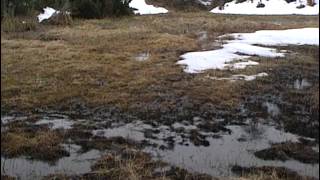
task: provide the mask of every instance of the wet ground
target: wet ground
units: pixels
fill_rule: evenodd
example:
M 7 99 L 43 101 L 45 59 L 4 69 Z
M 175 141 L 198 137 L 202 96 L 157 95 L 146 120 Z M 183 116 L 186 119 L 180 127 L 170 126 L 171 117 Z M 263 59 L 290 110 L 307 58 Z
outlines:
M 244 99 L 238 107 L 227 111 L 211 104 L 193 105 L 194 102 L 186 97 L 179 99 L 181 107 L 170 111 L 161 108 L 163 115 L 157 111 L 153 112 L 148 108 L 158 108 L 156 104 L 143 107 L 142 103 L 138 105 L 141 109 L 135 113 L 125 112 L 113 107 L 100 107 L 91 109 L 75 99 L 75 104 L 67 110 L 43 110 L 39 109 L 29 115 L 3 109 L 1 120 L 1 134 L 37 131 L 55 132 L 64 138 L 60 145 L 67 153 L 60 154 L 57 159 L 50 160 L 38 159 L 33 154 L 9 155 L 5 150 L 1 152 L 1 174 L 24 179 L 37 179 L 54 174 L 79 175 L 91 172 L 93 164 L 107 152 L 117 152 L 125 146 L 134 148 L 150 154 L 153 159 L 163 161 L 171 166 L 183 168 L 191 172 L 202 173 L 218 177 L 227 177 L 237 175 L 236 168 L 263 169 L 267 167 L 274 167 L 308 177 L 319 178 L 319 145 L 318 132 L 319 122 L 316 109 L 308 109 L 310 105 L 301 103 L 300 96 L 310 96 L 310 91 L 318 82 L 319 77 L 314 74 L 306 74 L 307 78 L 302 78 L 294 73 L 292 77 L 280 75 L 284 73 L 292 73 L 289 69 L 278 68 L 268 72 L 272 78 L 278 76 L 276 83 L 263 80 L 252 81 L 247 88 L 249 93 L 257 83 L 268 84 L 259 90 L 244 95 Z
M 269 77 L 246 82 L 241 90 L 241 101 L 232 110 L 206 101 L 196 101 L 191 96 L 178 94 L 170 88 L 153 86 L 147 90 L 159 92 L 158 99 L 148 103 L 138 102 L 130 107 L 125 111 L 112 106 L 89 107 L 81 99 L 74 98 L 67 105 L 44 109 L 37 109 L 28 114 L 18 113 L 12 108 L 3 107 L 1 115 L 1 135 L 5 136 L 9 134 L 14 137 L 22 132 L 33 137 L 35 132 L 53 132 L 63 139 L 59 144 L 65 153 L 58 154 L 54 159 L 40 159 L 34 154 L 37 150 L 18 153 L 5 148 L 1 148 L 1 174 L 24 179 L 39 179 L 54 174 L 79 175 L 90 173 L 94 164 L 106 153 L 117 152 L 129 147 L 149 153 L 153 159 L 165 162 L 172 166 L 180 167 L 189 171 L 207 174 L 217 177 L 237 176 L 236 169 L 275 167 L 286 169 L 304 176 L 319 178 L 319 108 L 310 103 L 313 97 L 314 90 L 319 90 L 319 68 L 309 64 L 302 66 L 296 62 L 296 64 L 280 64 L 272 68 L 266 69 Z M 208 32 L 204 31 L 197 34 L 201 48 L 205 50 L 219 47 L 219 43 L 212 44 Z M 137 61 L 149 61 L 151 54 L 146 51 L 136 55 L 133 59 Z M 319 58 L 318 47 L 304 47 L 315 55 L 315 59 Z M 180 77 L 173 77 L 170 82 L 177 82 L 184 78 L 196 78 L 185 74 Z M 173 104 L 169 107 L 161 105 L 167 102 Z M 296 47 L 291 47 L 287 50 L 294 51 Z M 296 58 L 288 56 L 289 61 Z
M 62 174 L 71 175 L 82 174 L 90 172 L 92 165 L 106 152 L 110 150 L 99 148 L 98 141 L 104 139 L 109 139 L 123 137 L 117 141 L 133 141 L 143 151 L 151 154 L 153 158 L 169 163 L 171 165 L 183 168 L 191 172 L 196 172 L 208 174 L 217 177 L 225 177 L 235 175 L 232 171 L 232 167 L 236 165 L 243 167 L 260 167 L 264 166 L 279 167 L 283 167 L 296 172 L 301 175 L 319 178 L 318 172 L 319 168 L 318 160 L 308 163 L 291 158 L 285 160 L 281 159 L 264 160 L 255 156 L 255 152 L 270 148 L 274 143 L 283 143 L 287 142 L 298 143 L 303 139 L 311 142 L 317 140 L 286 132 L 271 121 L 267 123 L 262 121 L 254 121 L 249 118 L 240 125 L 231 124 L 223 126 L 225 120 L 221 119 L 210 122 L 199 117 L 195 117 L 190 121 L 176 122 L 170 125 L 158 124 L 149 124 L 142 121 L 136 121 L 129 123 L 119 121 L 111 123 L 100 121 L 70 118 L 69 116 L 56 114 L 41 114 L 36 116 L 35 120 L 30 121 L 27 117 L 6 116 L 2 116 L 2 133 L 6 133 L 11 124 L 22 122 L 25 123 L 25 127 L 40 126 L 46 126 L 53 131 L 58 131 L 65 134 L 69 131 L 84 131 L 88 132 L 87 137 L 83 135 L 82 141 L 78 141 L 80 136 L 65 136 L 66 139 L 63 145 L 64 149 L 69 152 L 69 156 L 63 157 L 56 161 L 52 162 L 45 162 L 38 160 L 32 160 L 32 157 L 25 156 L 15 157 L 8 157 L 3 153 L 1 157 L 2 171 L 2 175 L 7 175 L 24 179 L 36 179 L 53 174 Z M 277 116 L 281 114 L 280 108 L 274 104 L 266 102 L 261 105 L 271 117 Z M 309 145 L 318 157 L 319 147 L 317 142 Z M 212 128 L 208 128 L 211 124 Z

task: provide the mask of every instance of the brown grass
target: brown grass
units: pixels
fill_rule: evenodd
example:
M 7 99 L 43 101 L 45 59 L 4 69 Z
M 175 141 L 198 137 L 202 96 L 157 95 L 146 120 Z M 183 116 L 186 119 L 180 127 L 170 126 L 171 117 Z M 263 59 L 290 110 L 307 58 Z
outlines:
M 238 92 L 238 83 L 228 84 L 223 82 L 204 80 L 199 76 L 194 78 L 182 72 L 182 68 L 175 64 L 182 53 L 200 49 L 196 34 L 200 31 L 208 31 L 209 37 L 213 40 L 219 35 L 235 32 L 250 32 L 261 29 L 278 29 L 295 28 L 309 26 L 318 27 L 318 17 L 292 16 L 274 16 L 270 17 L 258 16 L 226 16 L 200 12 L 196 13 L 173 13 L 162 16 L 143 16 L 127 17 L 119 19 L 87 20 L 75 20 L 74 25 L 69 27 L 42 26 L 40 31 L 22 35 L 2 32 L 1 46 L 2 68 L 1 72 L 2 96 L 2 101 L 5 106 L 16 107 L 22 109 L 33 109 L 37 107 L 43 107 L 66 104 L 70 100 L 74 98 L 82 99 L 86 103 L 94 106 L 109 104 L 127 109 L 137 102 L 149 103 L 161 96 L 159 94 L 172 94 L 179 97 L 185 95 L 200 103 L 209 102 L 226 106 L 232 106 L 239 101 Z M 149 60 L 144 62 L 135 62 L 134 57 L 143 52 L 148 52 L 152 55 Z M 179 81 L 171 81 L 174 76 L 181 77 Z
M 4 175 L 1 175 L 1 179 L 4 180 L 15 180 L 16 178 Z
M 7 156 L 13 157 L 21 155 L 26 155 L 36 159 L 47 160 L 51 161 L 61 157 L 62 156 L 66 155 L 66 153 L 60 145 L 63 140 L 57 133 L 50 131 L 40 131 L 35 133 L 27 132 L 20 130 L 16 130 L 14 133 L 13 131 L 2 133 L 1 136 L 1 153 Z
M 1 31 L 10 33 L 18 32 L 35 31 L 37 27 L 37 23 L 34 19 L 28 18 L 23 18 L 19 17 L 19 18 L 8 17 L 4 17 L 1 21 Z

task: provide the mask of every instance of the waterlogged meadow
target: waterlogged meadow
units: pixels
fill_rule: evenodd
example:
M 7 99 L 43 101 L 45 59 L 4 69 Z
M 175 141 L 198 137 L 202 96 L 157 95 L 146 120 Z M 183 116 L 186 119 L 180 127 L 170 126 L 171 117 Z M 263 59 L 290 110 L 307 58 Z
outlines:
M 87 20 L 74 18 L 71 25 L 53 25 L 35 22 L 29 18 L 15 20 L 15 22 L 35 23 L 35 28 L 19 31 L 1 30 L 1 177 L 5 179 L 192 179 L 233 179 L 237 180 L 292 179 L 319 179 L 319 29 L 318 16 L 286 15 L 277 16 L 245 15 L 224 15 L 196 9 L 190 12 L 178 11 L 157 1 L 153 1 L 162 7 L 153 6 L 159 13 L 147 13 L 148 4 L 135 2 L 136 12 L 150 14 Z

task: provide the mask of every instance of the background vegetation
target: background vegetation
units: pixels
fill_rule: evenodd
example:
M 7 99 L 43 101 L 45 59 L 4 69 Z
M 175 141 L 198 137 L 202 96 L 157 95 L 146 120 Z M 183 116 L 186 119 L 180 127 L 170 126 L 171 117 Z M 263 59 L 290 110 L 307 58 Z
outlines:
M 44 8 L 48 6 L 56 9 L 63 10 L 71 12 L 72 16 L 84 18 L 102 18 L 108 16 L 113 16 L 128 15 L 132 13 L 132 9 L 128 6 L 131 0 L 1 0 L 1 18 L 9 16 L 26 16 L 31 15 L 35 13 L 39 13 Z

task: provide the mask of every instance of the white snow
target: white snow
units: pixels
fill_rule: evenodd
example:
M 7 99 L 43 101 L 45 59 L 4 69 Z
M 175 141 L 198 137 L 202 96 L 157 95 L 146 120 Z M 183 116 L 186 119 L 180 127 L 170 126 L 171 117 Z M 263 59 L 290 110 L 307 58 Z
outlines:
M 237 33 L 225 35 L 219 37 L 220 39 L 226 37 L 226 36 L 235 38 L 233 40 L 225 41 L 228 43 L 223 45 L 222 49 L 214 50 L 210 51 L 192 52 L 187 53 L 181 56 L 182 60 L 178 61 L 178 64 L 186 65 L 185 72 L 192 73 L 200 73 L 205 70 L 210 69 L 221 69 L 221 70 L 230 68 L 237 69 L 243 69 L 248 66 L 257 65 L 259 64 L 253 61 L 247 60 L 252 56 L 257 56 L 274 58 L 279 57 L 284 57 L 285 53 L 282 51 L 278 52 L 275 48 L 261 47 L 257 45 L 271 46 L 298 45 L 319 45 L 319 28 L 303 28 L 301 29 L 277 30 L 267 30 L 257 31 L 253 33 Z M 236 60 L 242 60 L 242 62 L 231 63 Z
M 43 9 L 44 11 L 45 12 L 38 15 L 38 20 L 40 24 L 43 20 L 45 20 L 51 18 L 53 14 L 54 15 L 56 13 L 60 13 L 60 11 L 58 11 L 50 7 L 47 7 Z
M 256 7 L 259 1 L 260 0 L 253 0 L 253 2 L 252 2 L 248 0 L 242 3 L 237 3 L 236 5 L 236 1 L 233 1 L 225 4 L 224 8 L 221 10 L 217 7 L 210 11 L 213 13 L 232 14 L 245 14 L 250 15 L 248 14 L 263 15 L 286 15 L 290 14 L 311 15 L 318 15 L 319 13 L 319 2 L 318 0 L 316 1 L 316 5 L 312 6 L 308 6 L 307 4 L 307 0 L 302 0 L 294 2 L 288 3 L 284 0 L 263 0 L 262 3 L 266 5 L 265 6 L 264 8 L 258 8 Z M 300 9 L 296 7 L 300 6 L 301 5 L 305 5 L 305 7 Z
M 212 0 L 198 0 L 200 3 L 206 6 L 208 6 L 212 4 Z
M 230 35 L 237 39 L 231 42 L 236 42 L 250 44 L 273 45 L 286 45 L 295 44 L 300 45 L 304 44 L 313 45 L 319 45 L 319 28 L 302 28 L 300 29 L 276 30 L 265 30 L 257 31 L 254 33 L 238 33 L 232 34 Z
M 248 60 L 247 61 L 241 62 L 232 63 L 225 66 L 229 69 L 244 69 L 248 66 L 252 66 L 259 65 L 259 63 L 254 61 Z
M 128 5 L 132 8 L 138 9 L 133 12 L 136 14 L 144 15 L 147 14 L 158 14 L 167 13 L 168 11 L 167 9 L 160 7 L 154 7 L 156 6 L 146 4 L 145 0 L 132 0 L 130 4 Z

